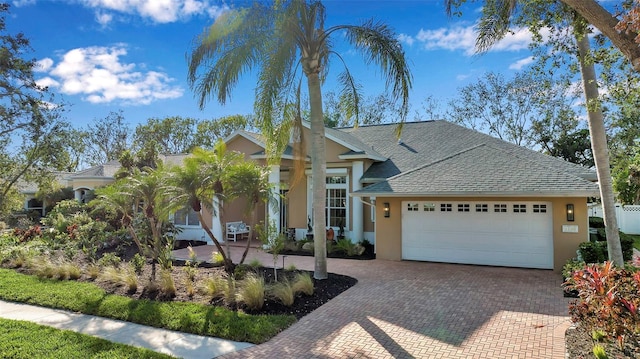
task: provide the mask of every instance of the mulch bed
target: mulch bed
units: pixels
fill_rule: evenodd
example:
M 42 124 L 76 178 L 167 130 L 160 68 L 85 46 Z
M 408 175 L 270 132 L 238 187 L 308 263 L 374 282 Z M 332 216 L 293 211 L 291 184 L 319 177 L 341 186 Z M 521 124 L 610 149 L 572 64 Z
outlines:
M 565 336 L 565 342 L 568 354 L 567 359 L 590 359 L 595 358 L 593 352 L 593 348 L 596 343 L 592 338 L 590 333 L 580 326 L 572 327 L 567 330 Z M 624 348 L 620 348 L 617 343 L 599 343 L 604 347 L 609 359 L 636 358 L 640 358 L 640 348 L 634 346 L 629 343 L 625 343 Z

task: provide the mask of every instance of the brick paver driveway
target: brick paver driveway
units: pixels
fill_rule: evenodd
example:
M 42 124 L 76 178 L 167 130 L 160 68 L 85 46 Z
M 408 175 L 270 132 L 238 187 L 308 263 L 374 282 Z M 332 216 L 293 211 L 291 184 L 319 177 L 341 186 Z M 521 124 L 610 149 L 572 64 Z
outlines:
M 364 261 L 328 259 L 329 272 L 344 274 L 358 278 L 358 284 L 304 318 L 268 342 L 224 357 L 229 358 L 564 358 L 564 331 L 568 327 L 567 302 L 560 289 L 561 276 L 550 271 L 417 262 L 396 262 L 380 260 Z M 312 257 L 285 257 L 287 267 L 291 263 L 302 269 L 313 269 Z M 253 249 L 250 255 L 268 264 L 272 257 Z M 233 258 L 240 254 L 234 249 Z

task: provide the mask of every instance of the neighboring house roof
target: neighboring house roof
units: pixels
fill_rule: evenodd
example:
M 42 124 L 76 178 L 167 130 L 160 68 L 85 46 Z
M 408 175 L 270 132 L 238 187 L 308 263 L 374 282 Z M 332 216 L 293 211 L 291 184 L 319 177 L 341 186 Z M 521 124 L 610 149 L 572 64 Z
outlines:
M 70 175 L 71 178 L 82 178 L 105 177 L 114 177 L 115 174 L 120 167 L 120 163 L 116 160 L 111 160 L 104 164 L 91 167 L 87 169 L 81 170 Z
M 362 178 L 362 182 L 376 182 L 391 177 L 427 164 L 435 162 L 475 146 L 485 144 L 522 159 L 526 159 L 556 170 L 589 180 L 596 181 L 596 173 L 590 169 L 507 142 L 479 132 L 445 121 L 426 121 L 424 122 L 408 122 L 404 124 L 400 141 L 396 136 L 397 124 L 390 124 L 363 126 L 352 128 L 342 128 L 338 130 L 348 133 L 357 138 L 366 145 L 371 146 L 388 160 L 375 163 L 367 169 Z
M 525 157 L 521 157 L 486 144 L 481 144 L 405 172 L 357 191 L 357 196 L 375 196 L 383 194 L 387 196 L 534 196 L 597 196 L 599 187 L 592 182 L 569 173 L 560 171 Z

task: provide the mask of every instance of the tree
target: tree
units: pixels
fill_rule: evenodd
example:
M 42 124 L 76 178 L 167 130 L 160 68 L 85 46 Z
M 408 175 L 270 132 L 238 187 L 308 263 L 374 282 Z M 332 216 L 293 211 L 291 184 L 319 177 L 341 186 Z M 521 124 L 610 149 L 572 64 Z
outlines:
M 226 183 L 224 176 L 231 167 L 240 160 L 241 154 L 234 152 L 227 152 L 225 143 L 221 139 L 214 150 L 204 150 L 200 148 L 195 148 L 190 156 L 184 159 L 183 165 L 172 168 L 171 173 L 171 183 L 181 189 L 185 203 L 196 213 L 203 229 L 213 242 L 223 259 L 226 272 L 231 275 L 234 270 L 234 265 L 228 253 L 220 243 L 220 238 L 216 238 L 211 228 L 207 225 L 202 213 L 203 208 L 209 209 L 213 216 L 221 217 L 222 213 L 219 205 L 225 196 Z
M 623 204 L 628 205 L 633 205 L 640 204 L 640 151 L 639 151 L 633 156 L 620 161 L 618 163 L 614 169 L 614 181 L 613 186 L 616 191 L 618 200 Z
M 609 257 L 617 267 L 624 264 L 618 230 L 617 219 L 615 213 L 615 200 L 610 170 L 608 148 L 602 107 L 598 93 L 598 84 L 588 36 L 588 24 L 584 20 L 591 21 L 589 16 L 582 17 L 580 11 L 576 10 L 580 14 L 561 7 L 554 9 L 558 11 L 549 11 L 554 3 L 548 1 L 536 2 L 510 0 L 505 2 L 496 0 L 485 0 L 482 17 L 478 27 L 477 48 L 481 51 L 486 50 L 502 38 L 508 32 L 516 13 L 516 3 L 521 2 L 531 7 L 522 10 L 517 20 L 519 24 L 523 24 L 538 35 L 541 28 L 570 28 L 576 47 L 584 94 L 592 149 L 598 180 L 603 208 L 603 215 L 607 233 L 607 244 Z M 605 11 L 596 3 L 589 0 L 582 0 L 577 1 L 561 0 L 571 6 L 579 6 L 584 12 L 599 8 Z M 447 9 L 456 3 L 452 0 L 447 0 Z
M 179 116 L 173 116 L 162 119 L 154 118 L 149 118 L 145 124 L 140 124 L 136 127 L 133 142 L 137 148 L 150 143 L 155 144 L 159 153 L 166 154 L 176 154 L 187 153 L 192 149 L 194 142 L 195 128 L 197 121 L 191 118 L 183 118 Z
M 168 244 L 165 239 L 163 229 L 168 222 L 169 216 L 180 208 L 182 199 L 178 188 L 168 183 L 167 179 L 167 173 L 162 165 L 155 169 L 147 168 L 143 171 L 136 169 L 132 175 L 121 179 L 110 185 L 96 190 L 97 199 L 94 203 L 97 208 L 106 208 L 119 212 L 123 226 L 127 229 L 142 255 L 150 259 L 152 264 L 151 281 L 156 279 L 156 265 L 161 254 L 165 251 Z M 137 213 L 141 215 L 150 229 L 151 236 L 140 235 L 135 221 Z
M 566 98 L 566 90 L 559 84 L 552 80 L 530 72 L 518 72 L 512 80 L 505 80 L 503 76 L 497 73 L 489 72 L 475 83 L 470 84 L 460 89 L 458 96 L 450 101 L 447 115 L 451 120 L 467 127 L 482 131 L 504 140 L 526 147 L 535 148 L 543 145 L 543 141 L 550 142 L 552 133 L 541 134 L 540 128 L 559 127 L 575 127 L 577 123 L 576 116 Z
M 210 120 L 203 120 L 198 122 L 196 132 L 194 135 L 194 146 L 210 149 L 213 149 L 218 140 L 223 139 L 232 134 L 235 130 L 248 129 L 252 127 L 252 119 L 250 116 L 238 115 L 232 115 Z
M 394 120 L 401 110 L 393 100 L 386 94 L 382 94 L 375 96 L 370 96 L 365 99 L 360 100 L 357 116 L 348 104 L 338 98 L 334 92 L 329 92 L 323 95 L 325 125 L 330 128 L 341 127 L 351 127 L 355 125 L 368 125 L 379 124 Z
M 51 170 L 64 169 L 68 164 L 68 158 L 62 155 L 71 140 L 68 135 L 70 128 L 68 123 L 62 119 L 64 104 L 58 104 L 54 95 L 46 88 L 38 85 L 34 77 L 33 72 L 37 65 L 36 60 L 22 58 L 32 50 L 28 40 L 23 33 L 7 34 L 5 18 L 9 11 L 9 4 L 0 4 L 0 96 L 1 100 L 0 105 L 0 216 L 20 207 L 19 186 L 28 183 L 41 184 L 52 180 Z
M 130 130 L 124 119 L 122 111 L 112 111 L 105 117 L 101 119 L 95 119 L 93 123 L 89 125 L 85 132 L 87 133 L 83 138 L 85 142 L 85 161 L 91 166 L 97 166 L 113 160 L 118 160 L 122 153 L 130 147 Z
M 292 119 L 282 117 L 291 103 L 300 104 L 301 81 L 296 84 L 299 69 L 306 78 L 310 109 L 310 143 L 312 170 L 313 211 L 315 260 L 314 278 L 327 279 L 325 232 L 326 171 L 323 112 L 321 85 L 327 74 L 330 55 L 338 55 L 332 51 L 331 35 L 345 39 L 364 55 L 367 63 L 374 63 L 381 67 L 394 101 L 399 99 L 402 104 L 399 118 L 404 119 L 408 110 L 408 98 L 412 80 L 400 42 L 388 26 L 369 20 L 359 26 L 351 25 L 339 25 L 325 28 L 326 8 L 318 1 L 287 0 L 274 3 L 255 3 L 250 7 L 229 11 L 217 18 L 213 25 L 195 40 L 194 48 L 189 56 L 189 82 L 197 94 L 201 108 L 211 96 L 223 104 L 227 101 L 240 76 L 252 69 L 258 68 L 255 108 L 260 128 L 274 129 L 272 122 L 282 120 L 287 121 Z M 347 69 L 339 77 L 342 87 L 342 92 L 347 102 L 357 109 L 360 96 L 358 87 Z M 294 118 L 299 125 L 301 118 L 299 110 Z M 263 130 L 267 138 L 274 135 Z

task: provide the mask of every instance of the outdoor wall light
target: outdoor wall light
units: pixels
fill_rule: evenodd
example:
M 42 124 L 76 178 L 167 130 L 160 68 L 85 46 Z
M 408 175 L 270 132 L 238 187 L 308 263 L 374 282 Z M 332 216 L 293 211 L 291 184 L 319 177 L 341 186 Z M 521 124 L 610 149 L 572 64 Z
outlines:
M 572 204 L 568 204 L 567 203 L 566 208 L 567 221 L 573 222 L 575 220 L 574 213 L 574 205 Z
M 389 218 L 390 216 L 390 204 L 387 202 L 385 202 L 384 205 L 384 216 L 385 218 Z

